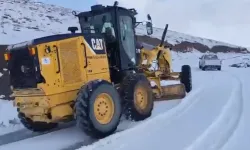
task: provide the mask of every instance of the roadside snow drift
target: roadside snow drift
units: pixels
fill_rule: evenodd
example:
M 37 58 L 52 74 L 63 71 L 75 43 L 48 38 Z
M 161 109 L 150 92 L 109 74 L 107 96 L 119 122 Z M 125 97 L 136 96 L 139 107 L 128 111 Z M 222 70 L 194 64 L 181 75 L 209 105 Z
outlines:
M 13 107 L 12 101 L 2 100 L 0 98 L 0 135 L 5 134 L 10 132 L 14 132 L 14 131 L 22 129 L 23 127 L 20 123 L 20 122 L 17 116 L 17 111 L 15 107 Z

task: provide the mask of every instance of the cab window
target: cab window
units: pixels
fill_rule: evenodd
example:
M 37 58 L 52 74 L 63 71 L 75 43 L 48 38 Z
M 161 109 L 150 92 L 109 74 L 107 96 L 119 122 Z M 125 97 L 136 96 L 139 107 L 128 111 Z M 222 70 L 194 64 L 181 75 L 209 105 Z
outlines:
M 132 18 L 129 16 L 120 16 L 119 19 L 120 29 L 121 33 L 120 38 L 122 42 L 122 45 L 125 51 L 129 57 L 131 61 L 135 63 L 135 40 L 134 42 L 135 37 L 133 27 Z

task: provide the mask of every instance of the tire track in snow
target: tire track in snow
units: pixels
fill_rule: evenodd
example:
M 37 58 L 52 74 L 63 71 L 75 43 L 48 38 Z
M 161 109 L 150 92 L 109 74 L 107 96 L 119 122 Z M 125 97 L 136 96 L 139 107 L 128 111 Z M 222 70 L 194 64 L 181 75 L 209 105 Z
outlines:
M 231 94 L 230 98 L 226 104 L 223 108 L 222 111 L 215 121 L 209 126 L 209 128 L 188 147 L 184 150 L 216 150 L 221 148 L 227 141 L 233 133 L 237 127 L 242 113 L 243 104 L 242 89 L 242 84 L 238 77 L 231 75 L 234 81 L 233 80 L 235 86 L 234 90 Z
M 185 113 L 186 110 L 198 100 L 198 97 L 195 96 L 199 95 L 204 89 L 204 87 L 199 87 L 201 88 L 198 88 L 191 93 L 185 98 L 181 101 L 181 103 L 176 106 L 168 111 L 167 113 L 169 113 L 169 117 L 173 117 L 180 114 Z M 108 137 L 104 139 L 101 139 L 101 143 L 109 142 L 109 139 L 113 139 L 115 137 L 116 139 L 123 135 L 124 134 L 131 134 L 128 132 L 132 132 L 138 128 L 143 128 L 144 125 L 149 123 L 156 122 L 155 119 L 161 119 L 157 117 L 163 116 L 165 117 L 166 114 L 164 112 L 164 115 L 162 114 L 156 116 L 156 117 L 150 118 L 137 124 L 137 125 L 124 131 L 119 131 L 115 134 L 111 135 Z M 62 149 L 63 150 L 74 150 L 83 146 L 87 146 L 92 144 L 95 142 L 97 142 L 98 141 L 90 138 L 87 138 L 89 139 L 85 139 L 83 142 L 77 143 L 76 143 L 66 148 Z M 118 133 L 121 132 L 123 133 Z M 194 98 L 195 97 L 197 98 Z
M 95 139 L 90 137 L 86 137 L 83 142 L 78 142 L 69 146 L 65 148 L 59 150 L 75 150 L 83 146 L 91 145 L 92 144 L 98 141 L 98 139 Z M 124 131 L 125 130 L 117 130 L 114 134 Z
M 228 94 L 232 93 L 234 90 L 232 82 L 227 82 L 232 80 L 231 76 L 221 76 L 221 72 L 215 72 L 214 74 L 205 80 L 209 80 L 208 84 L 201 84 L 205 82 L 199 82 L 199 86 L 200 85 L 206 86 L 202 93 L 198 93 L 198 95 L 193 95 L 187 102 L 184 98 L 179 106 L 185 102 L 189 103 L 193 102 L 194 103 L 185 109 L 187 110 L 181 112 L 175 111 L 178 106 L 167 112 L 158 116 L 150 121 L 146 122 L 137 128 L 132 128 L 135 129 L 128 133 L 125 131 L 109 137 L 89 146 L 85 146 L 80 149 L 86 150 L 101 149 L 105 150 L 114 149 L 122 149 L 120 150 L 133 149 L 135 150 L 140 149 L 183 149 L 191 143 L 209 127 L 214 121 L 220 113 L 230 97 Z M 200 120 L 204 123 L 197 123 L 191 121 L 194 120 Z M 176 115 L 169 115 L 169 113 L 173 113 L 173 109 Z M 218 88 L 223 90 L 223 95 L 219 89 Z M 207 119 L 203 121 L 204 117 L 207 117 Z M 191 128 L 198 128 L 194 130 Z M 152 144 L 146 143 L 148 142 Z
M 46 132 L 40 132 L 42 133 L 37 132 L 33 132 L 27 129 L 24 129 L 10 133 L 5 134 L 0 136 L 0 146 L 15 142 L 16 142 L 27 139 L 32 138 L 46 134 L 58 131 L 59 130 L 65 129 L 74 126 L 75 122 L 73 121 L 68 123 L 62 124 L 60 124 L 59 127 Z
M 65 129 L 59 130 L 42 135 L 26 139 L 0 146 L 0 150 L 16 149 L 17 146 L 20 149 L 36 149 L 37 146 L 41 149 L 55 149 L 70 150 L 74 150 L 82 146 L 91 144 L 99 140 L 95 139 L 92 139 L 86 135 L 80 130 L 76 127 L 74 126 Z M 181 102 L 179 100 L 175 101 L 156 102 L 156 108 L 153 112 L 152 117 L 153 118 L 158 114 L 164 111 L 164 112 L 178 105 Z M 141 122 L 133 122 L 127 121 L 122 118 L 121 123 L 116 132 L 121 132 L 125 130 L 134 126 L 139 125 L 137 124 Z M 31 133 L 30 131 L 26 130 L 26 132 Z
M 196 87 L 196 89 L 192 91 L 192 92 L 188 94 L 186 98 L 184 98 L 180 104 L 173 108 L 169 110 L 169 114 L 171 114 L 171 111 L 173 116 L 173 114 L 177 114 L 178 115 L 182 110 L 183 112 L 185 111 L 185 107 L 187 107 L 191 105 L 191 103 L 194 103 L 194 99 L 195 101 L 197 97 L 196 96 L 200 94 L 202 91 L 204 87 L 204 86 L 201 87 Z M 11 143 L 20 141 L 39 136 L 41 136 L 48 133 L 52 133 L 52 134 L 56 131 L 61 130 L 59 129 L 57 129 L 52 132 L 40 133 L 40 134 L 29 132 L 29 134 L 27 135 L 22 135 L 24 134 L 20 132 L 20 134 L 12 134 L 14 133 L 8 135 L 6 140 L 2 141 L 2 146 L 4 142 L 6 144 L 11 144 Z M 77 142 L 73 144 L 67 148 L 64 148 L 68 150 L 72 149 L 81 148 L 79 147 L 86 145 L 84 146 L 89 145 L 97 141 L 98 140 L 93 139 L 89 139 L 87 136 L 82 142 Z M 147 120 L 146 120 L 142 122 L 138 122 L 138 123 L 136 126 L 140 124 L 140 123 L 145 124 L 145 121 L 149 121 Z M 11 140 L 12 141 L 8 140 L 9 139 L 15 137 L 16 136 L 18 137 Z M 164 113 L 164 118 L 166 117 Z M 116 134 L 114 135 L 120 135 L 118 134 L 120 133 Z M 152 118 L 149 118 L 149 120 L 152 119 Z M 26 138 L 21 138 L 21 137 L 25 137 Z M 175 108 L 178 107 L 178 109 Z M 171 116 L 172 115 L 168 116 L 171 117 Z M 27 129 L 26 132 L 28 132 Z M 130 129 L 125 129 L 128 130 Z M 117 131 L 120 132 L 122 131 Z M 160 116 L 159 114 L 158 116 Z M 154 118 L 156 117 L 152 117 Z M 64 128 L 60 128 L 62 129 Z M 112 134 L 111 136 L 113 136 Z M 1 137 L 0 139 L 1 141 Z M 174 110 L 176 111 L 173 111 Z
M 248 117 L 249 119 L 250 109 L 249 110 L 250 103 L 249 99 L 250 95 L 249 90 L 250 89 L 249 78 L 250 70 L 248 69 L 230 68 L 229 71 L 233 74 L 240 78 L 242 85 L 243 83 L 242 87 L 243 105 L 241 117 L 238 125 L 234 132 L 229 139 L 223 146 L 221 149 L 222 150 L 238 150 L 236 149 L 243 150 L 248 150 L 249 148 L 249 142 L 250 136 L 249 132 L 245 132 L 248 131 L 250 131 L 250 123 Z
M 142 129 L 148 126 L 153 126 L 153 124 L 157 124 L 157 120 L 158 121 L 163 119 L 166 120 L 170 123 L 172 119 L 180 116 L 186 112 L 189 108 L 197 102 L 199 101 L 199 95 L 205 90 L 205 86 L 201 86 L 199 87 L 188 95 L 183 99 L 182 100 L 180 104 L 166 112 L 156 116 L 157 117 L 151 118 L 150 118 L 138 124 L 137 126 L 127 129 L 124 131 L 123 132 L 111 135 L 108 137 L 99 141 L 98 142 L 96 145 L 89 145 L 91 144 L 86 145 L 82 145 L 80 146 L 84 146 L 80 148 L 85 148 L 87 145 L 86 150 L 92 150 L 96 148 L 100 148 L 104 145 L 108 144 L 112 141 L 116 142 L 115 141 L 115 140 L 127 135 L 133 135 L 133 132 L 139 130 L 137 129 Z M 69 150 L 74 150 L 72 149 L 66 149 Z M 120 148 L 123 146 L 122 144 Z

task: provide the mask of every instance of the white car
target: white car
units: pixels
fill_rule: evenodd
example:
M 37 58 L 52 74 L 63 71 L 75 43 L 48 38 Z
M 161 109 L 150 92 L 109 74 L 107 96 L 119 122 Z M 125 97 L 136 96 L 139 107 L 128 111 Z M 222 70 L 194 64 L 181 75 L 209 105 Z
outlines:
M 199 62 L 199 68 L 203 70 L 212 69 L 222 70 L 221 69 L 222 61 L 220 60 L 216 54 L 204 54 L 203 56 L 198 59 L 200 59 Z

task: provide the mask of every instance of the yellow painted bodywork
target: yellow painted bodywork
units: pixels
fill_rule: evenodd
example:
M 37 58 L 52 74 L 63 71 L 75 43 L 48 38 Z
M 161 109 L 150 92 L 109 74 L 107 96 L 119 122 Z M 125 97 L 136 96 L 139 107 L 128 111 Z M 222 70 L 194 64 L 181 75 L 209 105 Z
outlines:
M 37 47 L 37 51 L 40 65 L 41 75 L 45 78 L 46 83 L 42 83 L 38 84 L 36 89 L 31 89 L 13 90 L 13 95 L 15 98 L 14 105 L 18 107 L 20 111 L 30 118 L 34 121 L 51 122 L 58 122 L 73 116 L 73 104 L 77 96 L 77 92 L 83 85 L 92 80 L 98 79 L 102 79 L 110 82 L 110 77 L 108 60 L 106 54 L 96 54 L 81 35 L 78 37 L 70 38 L 62 40 L 45 43 L 33 46 L 33 48 Z M 48 53 L 45 51 L 50 47 L 50 52 Z M 50 61 L 46 63 L 44 61 L 46 59 Z
M 113 117 L 115 112 L 115 108 L 113 100 L 111 96 L 106 93 L 101 93 L 96 99 L 94 103 L 94 113 L 95 117 L 100 124 L 107 124 L 111 122 L 109 121 L 111 121 Z
M 149 50 L 142 48 L 140 51 L 140 60 L 139 67 L 147 77 L 149 81 L 154 82 L 156 86 L 152 87 L 155 98 L 159 99 L 164 97 L 166 98 L 167 96 L 176 95 L 177 97 L 181 97 L 185 96 L 185 88 L 183 84 L 178 84 L 167 86 L 162 87 L 161 85 L 161 81 L 164 80 L 180 80 L 180 76 L 179 78 L 180 73 L 178 72 L 172 72 L 172 61 L 171 52 L 169 48 L 165 48 L 162 46 L 158 46 L 154 48 L 150 50 Z M 156 61 L 158 66 L 159 67 L 155 68 L 153 66 L 154 61 Z

